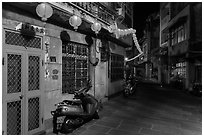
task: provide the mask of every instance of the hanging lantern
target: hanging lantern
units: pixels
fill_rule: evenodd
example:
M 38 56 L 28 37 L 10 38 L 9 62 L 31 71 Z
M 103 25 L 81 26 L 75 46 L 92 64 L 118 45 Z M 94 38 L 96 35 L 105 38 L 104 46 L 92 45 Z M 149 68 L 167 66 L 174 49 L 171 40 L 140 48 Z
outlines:
M 120 37 L 118 29 L 117 31 L 116 29 L 115 34 L 117 39 Z
M 70 17 L 69 21 L 70 25 L 74 27 L 75 30 L 77 30 L 79 26 L 80 26 L 82 22 L 81 18 L 76 15 L 72 15 L 74 16 Z
M 45 3 L 43 3 L 39 4 L 36 8 L 36 12 L 39 17 L 41 17 L 42 21 L 45 21 L 52 16 L 53 12 L 53 10 L 51 6 L 49 4 Z
M 97 35 L 98 33 L 101 29 L 101 24 L 97 22 L 96 22 L 92 24 L 91 28 Z
M 121 36 L 124 36 L 124 30 L 121 30 Z
M 122 30 L 120 29 L 118 29 L 118 32 L 119 36 L 122 36 Z

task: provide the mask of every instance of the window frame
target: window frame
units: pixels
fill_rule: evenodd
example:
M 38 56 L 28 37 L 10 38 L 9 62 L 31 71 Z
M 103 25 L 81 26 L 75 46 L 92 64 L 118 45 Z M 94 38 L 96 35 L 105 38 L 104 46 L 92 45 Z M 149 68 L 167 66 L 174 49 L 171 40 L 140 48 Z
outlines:
M 77 90 L 83 87 L 86 82 L 90 77 L 90 66 L 89 64 L 90 50 L 88 46 L 88 45 L 83 44 L 74 42 L 70 42 L 66 43 L 62 43 L 62 94 L 73 94 L 75 90 Z M 72 63 L 70 64 L 66 62 L 68 60 L 72 60 Z M 68 82 L 72 81 L 71 83 L 72 85 L 67 84 L 65 83 L 70 83 Z M 67 60 L 66 61 L 63 59 L 67 58 Z M 79 81 L 82 83 L 77 83 Z M 83 74 L 87 73 L 86 74 L 86 75 Z M 85 63 L 85 67 L 84 65 Z M 72 65 L 74 66 L 71 66 Z
M 110 78 L 112 83 L 113 82 L 124 79 L 124 72 L 125 68 L 124 63 L 124 56 L 119 54 L 111 53 L 111 73 Z
M 187 23 L 183 23 L 181 24 L 176 26 L 171 29 L 170 30 L 169 35 L 170 33 L 171 38 L 170 36 L 171 40 L 170 38 L 171 44 L 169 45 L 173 46 L 177 44 L 186 40 L 186 26 L 185 28 L 186 24 Z

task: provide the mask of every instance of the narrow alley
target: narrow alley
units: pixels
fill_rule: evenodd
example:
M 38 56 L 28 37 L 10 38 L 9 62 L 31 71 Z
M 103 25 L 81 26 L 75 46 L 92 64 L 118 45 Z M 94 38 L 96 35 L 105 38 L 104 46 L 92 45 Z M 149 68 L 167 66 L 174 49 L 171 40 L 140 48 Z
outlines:
M 121 95 L 111 98 L 108 102 L 104 104 L 103 108 L 100 112 L 100 120 L 93 120 L 79 128 L 74 131 L 71 135 L 89 135 L 93 134 L 98 135 L 202 135 L 202 102 L 201 98 L 189 95 L 181 91 L 170 89 L 166 89 L 161 87 L 157 85 L 142 84 L 138 87 L 134 96 L 127 98 L 125 98 Z
M 2 135 L 37 135 L 41 134 L 52 135 L 53 124 L 55 133 L 59 130 L 64 134 L 80 126 L 81 127 L 68 134 L 77 135 L 195 135 L 202 135 L 202 30 L 202 2 L 129 2 L 125 1 L 117 2 L 106 1 L 102 2 L 59 2 L 2 2 Z M 135 89 L 134 81 L 139 81 L 139 85 Z M 123 97 L 122 90 L 129 97 Z M 98 111 L 101 102 L 104 106 Z M 92 118 L 96 120 L 86 122 Z M 64 123 L 63 129 L 59 128 Z

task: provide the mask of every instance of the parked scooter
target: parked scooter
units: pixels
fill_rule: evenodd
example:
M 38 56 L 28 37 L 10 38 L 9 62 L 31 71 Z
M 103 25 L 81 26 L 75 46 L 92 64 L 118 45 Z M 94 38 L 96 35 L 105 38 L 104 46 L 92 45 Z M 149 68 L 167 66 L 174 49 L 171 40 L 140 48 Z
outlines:
M 91 120 L 92 119 L 99 119 L 98 110 L 99 112 L 99 102 L 91 95 L 87 93 L 91 87 L 91 81 L 89 80 L 87 86 L 77 91 L 75 91 L 74 96 L 74 100 L 64 100 L 56 105 L 57 107 L 55 111 L 51 111 L 51 113 L 53 116 L 53 133 L 58 134 L 58 132 L 63 133 L 69 133 L 83 124 Z
M 127 96 L 133 95 L 136 89 L 137 83 L 137 81 L 134 77 L 130 76 L 129 78 L 125 80 L 124 88 L 123 93 L 124 97 L 129 97 Z

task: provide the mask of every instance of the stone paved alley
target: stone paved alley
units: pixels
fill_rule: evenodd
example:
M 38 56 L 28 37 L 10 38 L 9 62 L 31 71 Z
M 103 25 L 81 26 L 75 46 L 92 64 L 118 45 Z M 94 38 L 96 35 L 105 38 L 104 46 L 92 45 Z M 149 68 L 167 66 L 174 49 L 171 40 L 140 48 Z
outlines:
M 74 131 L 71 135 L 135 135 L 202 135 L 202 99 L 185 93 L 181 91 L 169 89 L 162 88 L 154 85 L 143 84 L 138 87 L 137 91 L 133 97 L 125 98 L 121 95 L 112 98 L 107 102 L 103 105 L 103 109 L 99 112 L 100 118 L 99 120 L 93 120 L 79 128 Z M 46 134 L 52 134 L 51 131 Z

